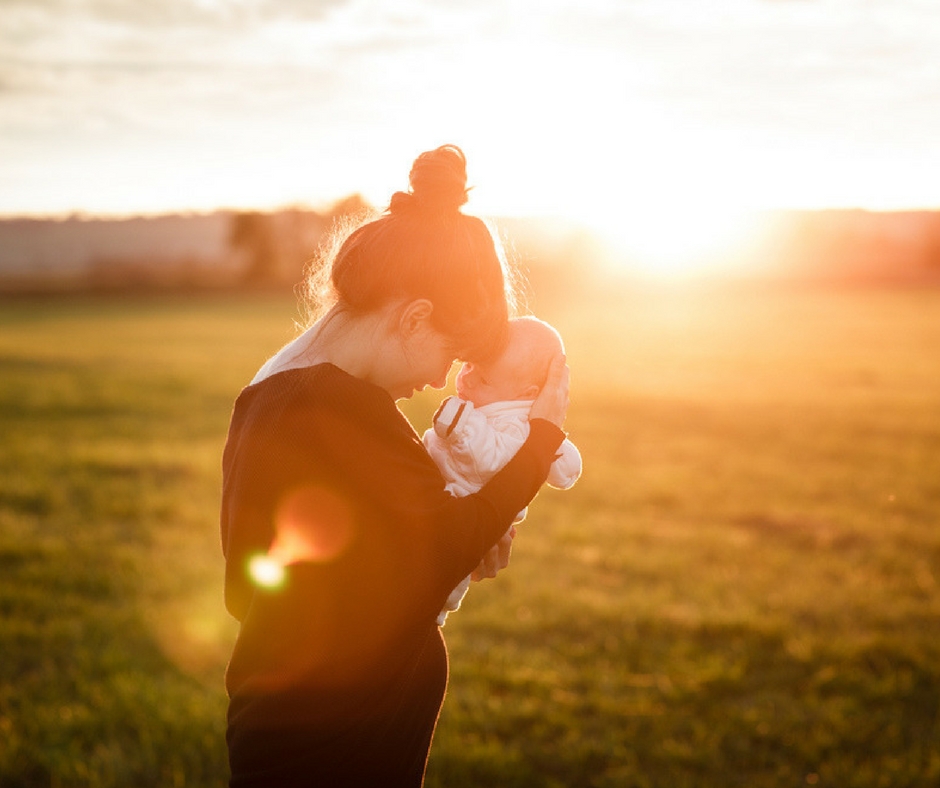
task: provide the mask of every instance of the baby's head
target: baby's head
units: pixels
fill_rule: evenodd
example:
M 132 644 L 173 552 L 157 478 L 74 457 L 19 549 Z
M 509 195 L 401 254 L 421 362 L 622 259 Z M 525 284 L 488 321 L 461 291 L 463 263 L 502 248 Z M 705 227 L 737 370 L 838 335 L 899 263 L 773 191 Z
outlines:
M 545 382 L 550 363 L 554 356 L 565 351 L 559 333 L 550 325 L 534 317 L 528 316 L 511 320 L 509 324 L 509 340 L 503 352 L 494 359 L 484 364 L 465 362 L 457 375 L 456 386 L 458 396 L 480 407 L 498 401 L 527 400 L 535 399 Z

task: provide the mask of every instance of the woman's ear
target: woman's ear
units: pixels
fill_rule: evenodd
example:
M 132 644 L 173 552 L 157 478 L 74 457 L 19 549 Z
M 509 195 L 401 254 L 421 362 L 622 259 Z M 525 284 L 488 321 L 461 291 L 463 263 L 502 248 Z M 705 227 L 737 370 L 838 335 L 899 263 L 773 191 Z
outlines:
M 399 322 L 399 330 L 402 338 L 410 338 L 423 329 L 427 324 L 433 311 L 433 304 L 427 299 L 416 299 L 406 304 L 400 313 Z

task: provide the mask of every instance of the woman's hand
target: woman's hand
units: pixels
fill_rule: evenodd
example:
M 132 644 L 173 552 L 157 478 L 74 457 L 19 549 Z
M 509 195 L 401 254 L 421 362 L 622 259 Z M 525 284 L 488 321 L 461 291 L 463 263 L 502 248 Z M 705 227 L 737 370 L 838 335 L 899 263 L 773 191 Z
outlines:
M 471 579 L 476 582 L 486 578 L 494 578 L 500 570 L 508 566 L 512 542 L 517 529 L 513 525 L 488 552 L 478 566 L 471 574 Z
M 532 405 L 529 416 L 530 419 L 541 418 L 551 422 L 560 428 L 563 426 L 569 403 L 569 378 L 570 372 L 564 355 L 560 353 L 551 362 L 546 382 Z

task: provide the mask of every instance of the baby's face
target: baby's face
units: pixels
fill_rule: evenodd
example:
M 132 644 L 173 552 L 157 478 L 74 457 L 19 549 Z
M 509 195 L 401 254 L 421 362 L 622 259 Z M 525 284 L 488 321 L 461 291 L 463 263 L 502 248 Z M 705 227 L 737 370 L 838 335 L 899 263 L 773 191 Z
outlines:
M 457 396 L 480 407 L 499 401 L 533 400 L 537 397 L 546 377 L 550 362 L 556 354 L 563 353 L 563 346 L 557 332 L 547 324 L 534 319 L 521 318 L 510 322 L 510 336 L 506 348 L 498 358 L 485 364 L 467 362 L 461 367 L 456 380 Z
M 480 407 L 499 401 L 506 401 L 533 398 L 539 387 L 525 385 L 525 381 L 521 381 L 509 353 L 505 353 L 493 362 L 486 364 L 465 362 L 459 371 L 456 380 L 457 395 L 462 399 L 472 402 L 475 407 Z

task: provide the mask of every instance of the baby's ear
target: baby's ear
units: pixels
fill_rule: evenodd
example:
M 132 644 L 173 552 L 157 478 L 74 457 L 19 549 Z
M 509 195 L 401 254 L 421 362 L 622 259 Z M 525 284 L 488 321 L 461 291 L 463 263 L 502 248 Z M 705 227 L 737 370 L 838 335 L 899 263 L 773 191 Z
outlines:
M 540 393 L 541 387 L 537 385 L 533 384 L 525 389 L 523 393 L 522 399 L 533 399 L 537 398 L 538 394 Z

